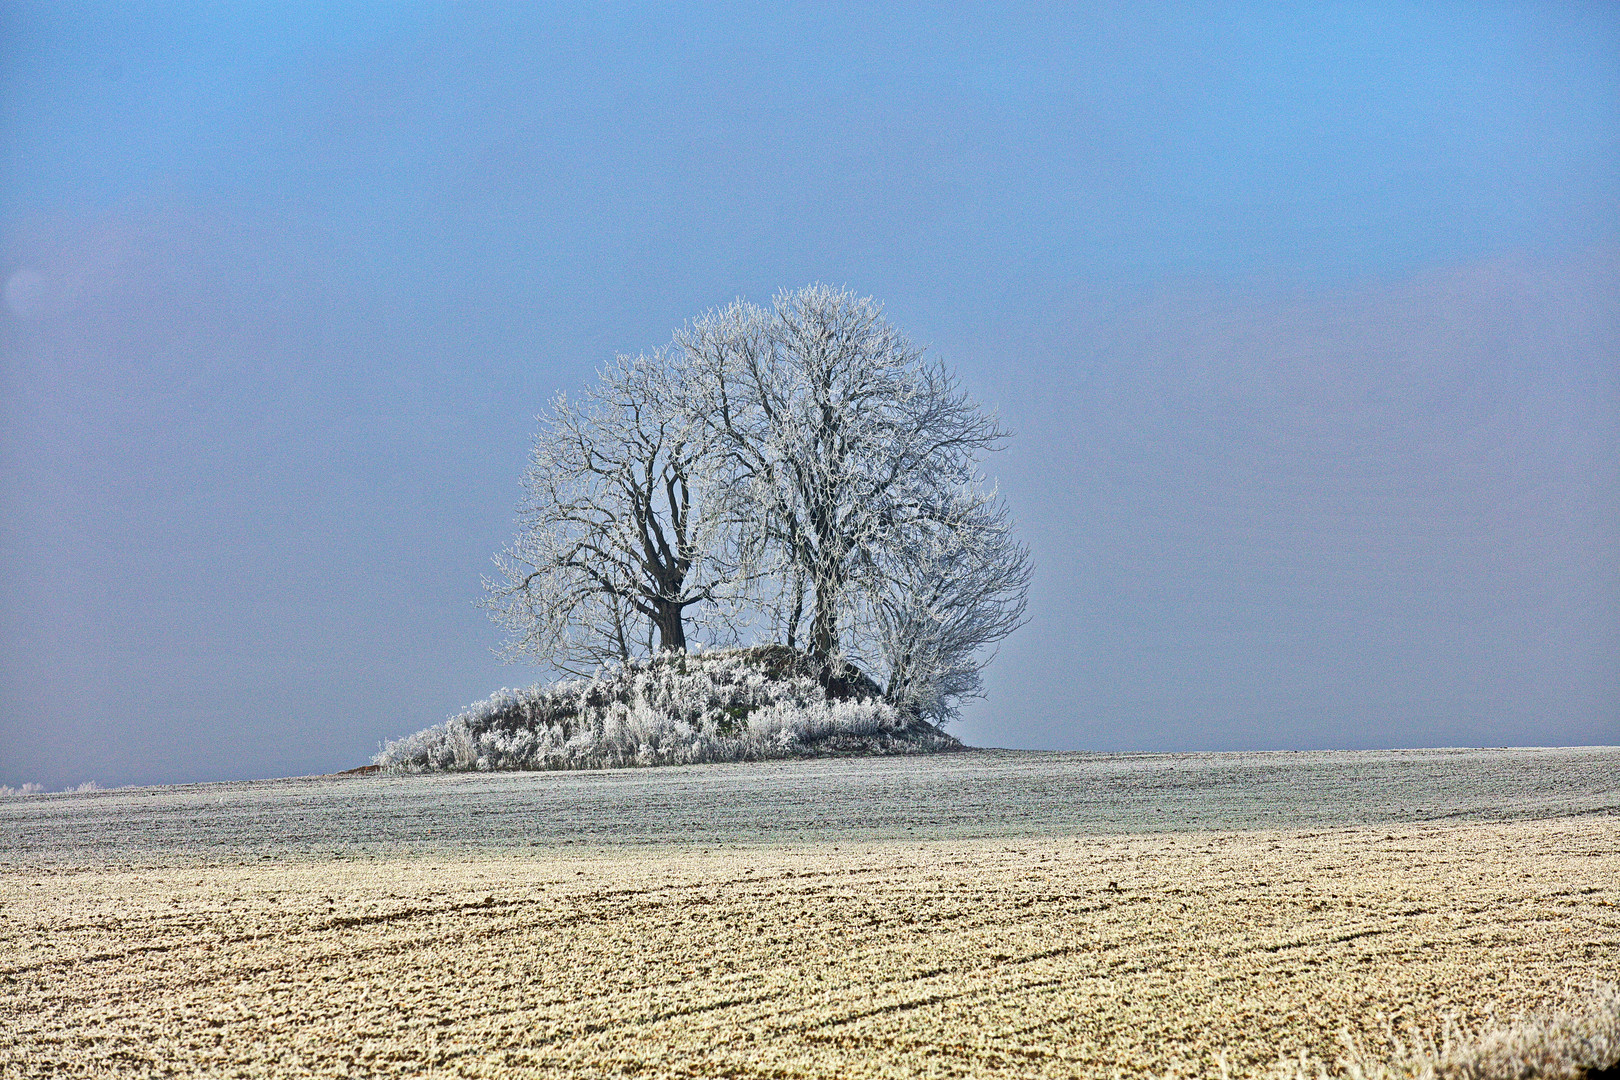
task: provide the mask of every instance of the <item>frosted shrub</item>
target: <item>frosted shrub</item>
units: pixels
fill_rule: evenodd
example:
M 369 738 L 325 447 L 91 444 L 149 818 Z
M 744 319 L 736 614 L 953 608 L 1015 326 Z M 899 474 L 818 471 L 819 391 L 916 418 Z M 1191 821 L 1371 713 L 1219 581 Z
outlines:
M 0 785 L 0 797 L 21 796 L 36 794 L 43 791 L 42 785 L 35 783 L 23 783 L 19 789 L 8 786 Z
M 935 729 L 905 717 L 876 695 L 850 700 L 831 700 L 818 680 L 799 673 L 772 678 L 742 652 L 665 657 L 647 664 L 631 664 L 605 671 L 593 679 L 577 679 L 519 690 L 504 689 L 439 724 L 386 745 L 373 761 L 387 770 L 400 772 L 591 768 L 664 765 L 767 759 L 852 750 L 904 753 L 958 745 Z

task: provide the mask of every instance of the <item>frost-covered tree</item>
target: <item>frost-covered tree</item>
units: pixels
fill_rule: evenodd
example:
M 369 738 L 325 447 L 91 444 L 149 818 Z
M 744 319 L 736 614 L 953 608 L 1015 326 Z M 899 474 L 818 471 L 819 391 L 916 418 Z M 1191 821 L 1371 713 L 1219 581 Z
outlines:
M 508 632 L 507 657 L 528 656 L 573 673 L 607 661 L 623 662 L 668 650 L 685 651 L 688 611 L 701 605 L 703 620 L 722 629 L 730 612 L 726 602 L 738 573 L 729 557 L 731 531 L 711 490 L 719 457 L 709 451 L 707 427 L 694 423 L 666 353 L 618 358 L 577 404 L 560 395 L 542 421 L 524 477 L 525 501 L 519 512 L 520 535 L 496 560 L 500 577 L 486 581 L 485 605 Z
M 510 633 L 508 656 L 529 655 L 567 671 L 686 649 L 686 622 L 694 617 L 725 637 L 748 625 L 807 655 L 828 684 L 865 681 L 844 667 L 850 662 L 883 679 L 886 701 L 905 714 L 942 721 L 978 689 L 987 650 L 1021 623 L 1029 577 L 1028 552 L 1014 540 L 1005 509 L 978 469 L 1006 435 L 964 392 L 951 374 L 886 321 L 876 303 L 845 290 L 813 286 L 778 295 L 769 309 L 740 302 L 689 324 L 669 350 L 613 363 L 577 405 L 560 396 L 543 420 L 527 473 L 519 537 L 497 560 L 500 576 L 487 584 L 486 605 Z
M 886 683 L 885 699 L 903 711 L 941 725 L 953 717 L 961 701 L 982 693 L 983 649 L 1006 637 L 1023 622 L 1031 570 L 1027 550 L 1015 540 L 1006 510 L 989 491 L 968 491 L 950 516 L 920 525 L 905 543 L 893 546 L 881 559 L 880 588 L 868 599 L 871 633 L 866 643 L 873 653 L 865 662 Z
M 810 601 L 808 651 L 820 663 L 882 654 L 894 675 L 892 691 L 930 715 L 948 716 L 950 703 L 977 688 L 976 650 L 1005 636 L 1021 619 L 1028 554 L 1011 540 L 1004 513 L 979 474 L 979 459 L 1005 439 L 1005 432 L 962 391 L 954 377 L 886 321 L 876 303 L 846 290 L 817 285 L 778 295 L 769 309 L 741 302 L 697 320 L 677 335 L 685 390 L 694 418 L 705 423 L 728 480 L 723 486 L 739 528 L 737 549 L 758 578 L 774 581 L 771 593 L 787 643 L 795 644 L 805 602 Z M 910 650 L 894 651 L 882 642 L 901 625 L 929 633 Z

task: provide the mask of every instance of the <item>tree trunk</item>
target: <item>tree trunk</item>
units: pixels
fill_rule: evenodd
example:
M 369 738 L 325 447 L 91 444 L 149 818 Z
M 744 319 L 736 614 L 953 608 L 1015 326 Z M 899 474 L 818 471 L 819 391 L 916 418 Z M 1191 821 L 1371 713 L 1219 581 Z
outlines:
M 684 630 L 683 608 L 679 603 L 661 602 L 658 606 L 658 615 L 655 621 L 659 636 L 658 652 L 672 651 L 684 653 L 688 650 Z
M 795 567 L 791 577 L 792 583 L 793 602 L 786 619 L 785 643 L 789 649 L 796 648 L 798 631 L 803 614 L 805 589 L 803 571 Z
M 814 659 L 824 664 L 831 658 L 838 646 L 837 620 L 837 589 L 831 583 L 818 580 L 815 586 L 815 609 L 811 630 L 810 653 Z

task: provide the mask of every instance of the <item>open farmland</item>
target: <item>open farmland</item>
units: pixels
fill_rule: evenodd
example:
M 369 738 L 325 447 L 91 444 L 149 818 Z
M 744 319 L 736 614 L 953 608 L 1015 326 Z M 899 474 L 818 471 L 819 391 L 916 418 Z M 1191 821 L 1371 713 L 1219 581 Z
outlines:
M 1336 1060 L 1346 1031 L 1374 1050 L 1455 1022 L 1479 1030 L 1536 1007 L 1577 1001 L 1620 964 L 1620 749 L 1134 757 L 980 753 L 925 759 L 783 763 L 580 775 L 320 779 L 12 799 L 0 804 L 5 864 L 0 880 L 0 1072 L 19 1075 L 184 1072 L 224 1075 L 932 1075 L 1085 1076 L 1202 1074 L 1264 1072 L 1285 1055 Z

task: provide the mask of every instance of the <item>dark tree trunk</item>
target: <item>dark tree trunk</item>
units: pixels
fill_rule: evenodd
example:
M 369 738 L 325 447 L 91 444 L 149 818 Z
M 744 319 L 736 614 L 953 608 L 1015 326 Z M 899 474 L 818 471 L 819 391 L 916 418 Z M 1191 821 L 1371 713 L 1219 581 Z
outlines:
M 786 644 L 789 649 L 796 648 L 798 629 L 803 616 L 804 598 L 804 582 L 802 572 L 796 569 L 792 575 L 793 601 L 791 609 L 787 619 L 786 634 Z
M 659 652 L 674 651 L 683 653 L 688 650 L 684 630 L 683 608 L 679 603 L 659 602 L 657 616 L 654 621 L 659 635 Z
M 829 583 L 817 581 L 815 588 L 815 610 L 811 627 L 810 656 L 825 665 L 836 651 L 838 643 L 837 622 L 837 589 Z

